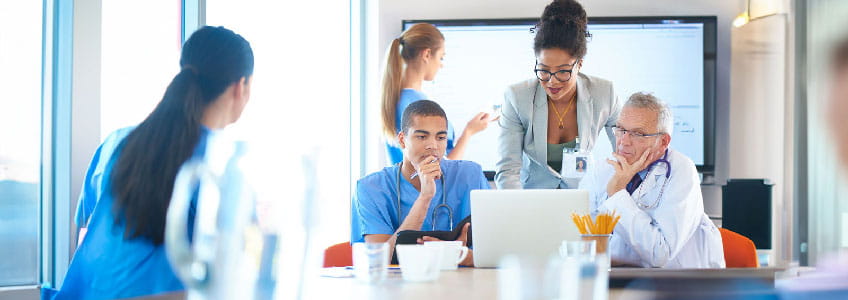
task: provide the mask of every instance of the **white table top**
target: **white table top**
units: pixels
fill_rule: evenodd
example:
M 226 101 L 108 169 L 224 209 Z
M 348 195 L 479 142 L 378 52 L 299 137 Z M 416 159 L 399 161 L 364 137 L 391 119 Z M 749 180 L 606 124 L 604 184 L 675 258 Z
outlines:
M 419 299 L 433 300 L 438 299 L 497 299 L 497 269 L 487 269 L 461 268 L 455 271 L 442 271 L 438 280 L 430 282 L 416 283 L 405 282 L 398 270 L 390 270 L 388 277 L 384 282 L 374 285 L 359 282 L 352 278 L 335 278 L 321 277 L 314 280 L 307 280 L 305 290 L 304 299 L 406 299 L 412 300 Z
M 358 282 L 352 278 L 338 278 L 322 277 L 306 281 L 304 299 L 452 299 L 498 299 L 498 269 L 462 268 L 455 271 L 443 271 L 437 281 L 422 283 L 410 283 L 403 280 L 399 271 L 391 270 L 387 280 L 379 284 L 373 285 Z M 781 270 L 776 268 L 742 269 L 652 269 L 630 268 L 613 268 L 610 273 L 610 280 L 645 279 L 702 279 L 723 280 L 752 279 L 773 283 L 775 272 Z M 652 292 L 619 288 L 610 289 L 609 299 L 625 299 Z
M 407 300 L 486 299 L 498 299 L 498 269 L 461 268 L 455 271 L 442 271 L 438 280 L 430 282 L 418 283 L 404 282 L 399 270 L 390 270 L 388 277 L 384 282 L 372 285 L 361 283 L 350 277 L 331 277 L 321 276 L 317 273 L 306 278 L 301 299 L 403 299 Z M 732 269 L 652 269 L 630 268 L 613 268 L 610 272 L 610 283 L 619 280 L 657 279 L 672 283 L 683 282 L 687 279 L 694 281 L 711 280 L 715 282 L 725 281 L 730 282 L 741 279 L 750 279 L 773 283 L 775 273 L 782 270 L 778 268 Z M 609 292 L 609 299 L 651 299 L 656 291 L 627 288 L 611 288 Z M 182 292 L 156 296 L 139 298 L 160 300 L 184 299 L 186 295 Z M 324 269 L 320 274 L 328 275 L 332 274 L 339 275 L 349 274 L 351 270 L 337 269 Z

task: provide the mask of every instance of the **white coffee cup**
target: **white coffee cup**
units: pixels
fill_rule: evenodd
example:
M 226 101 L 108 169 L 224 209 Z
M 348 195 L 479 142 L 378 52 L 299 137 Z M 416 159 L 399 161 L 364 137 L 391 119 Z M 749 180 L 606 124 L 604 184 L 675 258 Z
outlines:
M 427 247 L 423 245 L 397 245 L 396 248 L 398 259 L 404 280 L 416 282 L 432 281 L 437 279 L 439 275 L 439 263 L 441 260 L 442 252 L 440 248 L 434 247 Z
M 469 251 L 468 247 L 463 246 L 461 241 L 428 241 L 423 244 L 427 247 L 431 247 L 438 248 L 442 253 L 439 265 L 440 270 L 455 270 L 458 268 L 458 264 L 464 260 L 467 256 Z

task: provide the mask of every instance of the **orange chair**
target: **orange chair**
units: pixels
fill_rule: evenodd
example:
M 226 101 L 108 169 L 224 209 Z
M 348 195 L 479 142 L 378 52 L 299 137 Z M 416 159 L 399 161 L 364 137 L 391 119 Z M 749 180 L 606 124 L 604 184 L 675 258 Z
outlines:
M 720 233 L 722 238 L 724 254 L 727 268 L 757 268 L 759 265 L 755 245 L 749 238 L 724 228 L 719 228 Z
M 324 256 L 324 262 L 323 267 L 340 267 L 351 266 L 353 265 L 352 258 L 352 248 L 349 242 L 343 242 L 331 246 L 325 249 Z

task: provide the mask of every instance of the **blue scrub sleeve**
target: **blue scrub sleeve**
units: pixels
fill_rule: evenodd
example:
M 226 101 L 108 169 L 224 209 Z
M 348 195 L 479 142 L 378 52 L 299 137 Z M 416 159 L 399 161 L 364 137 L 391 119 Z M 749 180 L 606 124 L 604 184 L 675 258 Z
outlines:
M 445 155 L 449 154 L 455 147 L 455 145 L 456 135 L 454 129 L 450 121 L 448 121 L 448 136 Z
M 91 161 L 85 176 L 78 201 L 75 217 L 75 222 L 78 228 L 81 227 L 86 227 L 89 219 L 93 211 L 99 197 L 99 190 L 102 174 L 97 173 L 97 167 L 100 161 L 103 144 L 101 144 L 96 151 Z
M 395 230 L 391 220 L 391 212 L 388 211 L 390 196 L 385 190 L 393 188 L 388 186 L 381 189 L 358 181 L 356 193 L 353 203 L 354 212 L 352 217 L 353 229 L 351 241 L 360 241 L 364 239 L 364 235 L 369 234 L 393 234 Z
M 78 201 L 75 216 L 75 222 L 78 227 L 86 227 L 98 201 L 101 198 L 104 178 L 106 172 L 107 166 L 123 140 L 128 135 L 134 130 L 135 126 L 131 126 L 116 130 L 106 137 L 100 145 L 93 156 L 85 176 Z
M 488 180 L 485 175 L 482 171 L 482 169 L 481 168 L 480 175 L 478 181 L 478 188 L 476 189 L 486 190 L 490 189 L 490 186 Z

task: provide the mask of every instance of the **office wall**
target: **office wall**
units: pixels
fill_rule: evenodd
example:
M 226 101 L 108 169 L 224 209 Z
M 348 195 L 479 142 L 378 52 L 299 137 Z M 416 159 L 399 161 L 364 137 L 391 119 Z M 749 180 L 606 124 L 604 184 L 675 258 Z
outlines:
M 787 60 L 790 47 L 788 41 L 788 14 L 780 13 L 756 19 L 743 26 L 732 29 L 731 105 L 730 126 L 733 130 L 730 134 L 730 147 L 734 154 L 730 156 L 729 177 L 734 178 L 766 178 L 772 183 L 772 235 L 774 255 L 786 259 L 784 249 L 789 249 L 791 240 L 786 232 L 791 232 L 791 228 L 780 229 L 789 224 L 791 208 L 791 183 L 791 158 L 788 164 L 784 158 L 793 156 L 792 147 L 787 147 L 791 142 L 793 135 L 791 114 L 793 102 L 789 89 L 791 63 Z

